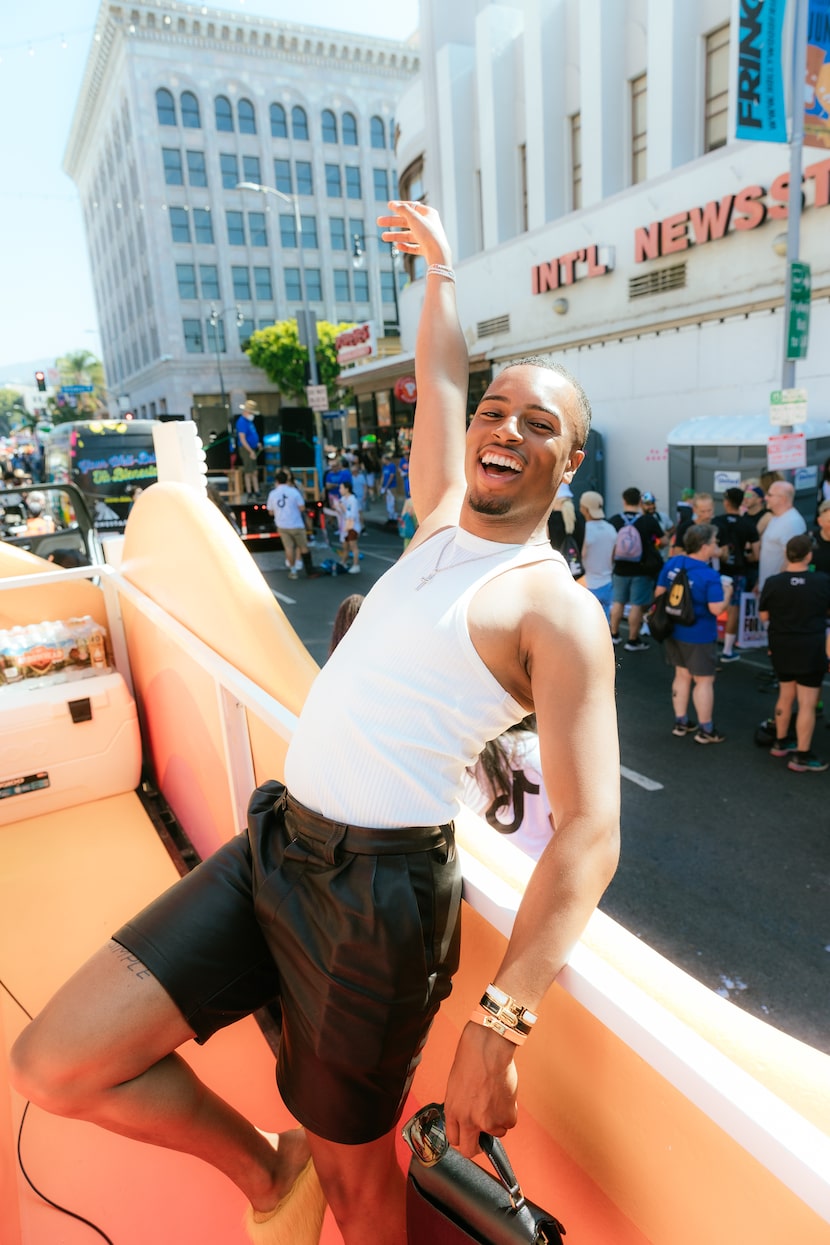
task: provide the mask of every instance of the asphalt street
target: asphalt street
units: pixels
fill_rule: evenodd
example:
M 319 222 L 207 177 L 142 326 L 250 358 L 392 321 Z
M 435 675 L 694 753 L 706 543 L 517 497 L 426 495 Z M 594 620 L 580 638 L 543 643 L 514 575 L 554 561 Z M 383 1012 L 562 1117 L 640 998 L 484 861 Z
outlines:
M 727 742 L 704 746 L 671 735 L 670 674 L 659 645 L 652 641 L 648 651 L 628 654 L 621 645 L 615 650 L 622 767 L 622 853 L 619 869 L 601 905 L 605 912 L 695 977 L 742 1008 L 822 1050 L 830 1052 L 830 773 L 797 775 L 754 743 L 755 726 L 772 713 L 775 696 L 764 651 L 754 649 L 720 671 L 716 680 L 715 720 Z M 395 529 L 384 527 L 377 502 L 361 539 L 361 575 L 288 580 L 282 552 L 257 553 L 256 560 L 280 604 L 315 660 L 324 663 L 337 606 L 352 592 L 364 592 L 399 556 L 403 545 Z M 830 682 L 825 683 L 826 716 L 818 719 L 813 750 L 830 758 Z M 318 545 L 312 551 L 318 565 L 330 552 Z M 603 774 L 603 758 L 596 757 L 598 781 Z

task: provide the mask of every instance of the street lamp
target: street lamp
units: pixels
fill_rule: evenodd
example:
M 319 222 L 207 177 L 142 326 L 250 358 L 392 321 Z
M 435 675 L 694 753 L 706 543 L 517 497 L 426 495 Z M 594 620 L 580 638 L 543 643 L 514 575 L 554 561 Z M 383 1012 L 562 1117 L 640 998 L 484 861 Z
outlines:
M 220 355 L 219 340 L 217 331 L 219 322 L 226 312 L 230 310 L 235 310 L 237 328 L 241 326 L 244 321 L 244 315 L 239 304 L 218 309 L 215 304 L 211 304 L 208 321 L 213 329 L 215 351 L 220 385 L 221 403 L 226 413 L 229 431 L 231 427 L 231 415 L 226 397 Z
M 306 328 L 309 362 L 309 379 L 311 386 L 319 386 L 319 377 L 316 354 L 316 332 L 307 300 L 307 285 L 302 233 L 302 222 L 299 203 L 299 197 L 259 183 L 244 181 L 236 184 L 235 189 L 252 191 L 266 195 L 270 194 L 292 205 L 295 219 L 295 232 L 298 248 L 302 287 L 301 307 Z M 314 416 L 317 441 L 316 464 L 320 486 L 323 479 L 322 449 L 324 442 L 322 416 L 320 410 L 314 410 Z M 298 321 L 298 337 L 302 339 Z
M 398 294 L 398 267 L 402 257 L 393 243 L 388 243 L 374 235 L 368 235 L 374 238 L 380 245 L 389 247 L 392 264 L 392 283 L 395 314 L 395 325 L 396 331 L 400 336 L 400 324 Z M 355 233 L 352 237 L 352 264 L 355 269 L 362 269 L 365 259 L 365 250 L 364 246 L 367 236 Z

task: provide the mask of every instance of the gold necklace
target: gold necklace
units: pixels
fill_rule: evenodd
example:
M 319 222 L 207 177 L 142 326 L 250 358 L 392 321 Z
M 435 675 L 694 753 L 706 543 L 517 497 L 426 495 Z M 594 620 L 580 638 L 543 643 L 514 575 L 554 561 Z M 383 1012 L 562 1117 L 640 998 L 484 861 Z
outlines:
M 474 555 L 444 566 L 441 565 L 444 554 L 454 543 L 454 538 L 450 538 L 440 550 L 435 566 L 430 572 L 422 576 L 419 583 L 415 585 L 415 590 L 419 591 L 426 585 L 439 573 L 443 571 L 456 568 L 472 562 L 497 556 L 502 553 L 505 548 L 511 548 L 515 551 L 525 547 L 520 545 L 507 546 L 503 545 L 498 549 L 485 554 Z M 534 542 L 526 547 L 538 547 L 549 544 L 549 540 L 548 541 Z

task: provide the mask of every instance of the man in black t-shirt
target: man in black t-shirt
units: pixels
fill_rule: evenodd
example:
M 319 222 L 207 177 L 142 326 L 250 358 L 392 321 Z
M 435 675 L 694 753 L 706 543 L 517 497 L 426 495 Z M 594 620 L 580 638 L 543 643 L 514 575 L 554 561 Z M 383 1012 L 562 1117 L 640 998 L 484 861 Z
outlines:
M 609 521 L 620 533 L 626 526 L 635 528 L 639 539 L 640 556 L 635 559 L 618 556 L 619 541 L 616 549 L 612 578 L 612 601 L 610 619 L 612 639 L 615 644 L 620 644 L 619 625 L 623 616 L 625 605 L 629 605 L 629 638 L 625 646 L 626 651 L 638 652 L 646 650 L 648 645 L 640 636 L 644 612 L 651 603 L 657 578 L 664 564 L 658 549 L 665 541 L 663 530 L 658 520 L 653 515 L 640 512 L 641 493 L 639 489 L 632 487 L 622 493 L 624 505 L 622 513 L 612 516 Z
M 740 513 L 744 498 L 743 489 L 737 487 L 726 489 L 723 499 L 724 513 L 715 517 L 713 522 L 718 534 L 720 572 L 733 580 L 733 592 L 727 614 L 722 662 L 729 663 L 740 660 L 739 655 L 733 652 L 737 636 L 741 594 L 746 591 L 746 577 L 749 564 L 748 556 L 753 557 L 756 565 L 760 546 L 755 524 Z
M 830 500 L 822 502 L 819 506 L 816 525 L 811 532 L 814 544 L 812 565 L 815 570 L 830 574 Z
M 771 659 L 779 682 L 779 695 L 775 710 L 776 740 L 770 751 L 773 756 L 788 756 L 788 768 L 798 772 L 822 772 L 829 766 L 811 751 L 816 706 L 827 665 L 827 628 L 830 609 L 830 577 L 821 572 L 808 570 L 814 553 L 809 534 L 804 533 L 790 538 L 786 547 L 786 563 L 784 571 L 766 578 L 759 602 L 759 618 L 769 624 L 769 643 Z M 798 703 L 796 726 L 797 742 L 794 746 L 788 735 L 796 695 Z

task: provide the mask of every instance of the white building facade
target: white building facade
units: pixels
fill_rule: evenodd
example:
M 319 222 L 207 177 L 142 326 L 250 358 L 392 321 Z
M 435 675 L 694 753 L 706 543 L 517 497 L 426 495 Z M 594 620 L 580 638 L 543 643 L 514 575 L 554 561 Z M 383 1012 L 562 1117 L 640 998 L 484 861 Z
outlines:
M 424 198 L 441 210 L 455 254 L 461 319 L 470 350 L 474 390 L 505 361 L 532 353 L 551 352 L 580 379 L 590 397 L 604 452 L 604 482 L 610 511 L 618 509 L 621 489 L 633 485 L 655 492 L 662 509 L 671 510 L 668 462 L 672 429 L 697 416 L 732 417 L 763 417 L 782 378 L 785 262 L 790 152 L 786 144 L 738 142 L 734 135 L 742 0 L 515 0 L 502 2 L 421 0 L 421 75 L 398 104 L 398 168 L 402 198 Z M 805 146 L 800 255 L 813 268 L 809 356 L 797 364 L 796 383 L 807 390 L 814 452 L 828 453 L 830 405 L 830 151 Z M 404 345 L 413 344 L 421 283 L 416 280 L 402 298 Z M 391 368 L 378 363 L 358 385 L 379 384 Z
M 396 102 L 418 68 L 418 55 L 405 44 L 166 1 L 121 5 L 103 0 L 63 165 L 80 190 L 113 413 L 128 406 L 138 417 L 203 413 L 202 432 L 226 426 L 225 404 L 256 396 L 264 413 L 276 413 L 280 396 L 261 371 L 252 367 L 240 347 L 252 331 L 307 309 L 334 323 L 373 320 L 380 335 L 397 333 L 393 266 L 374 219 L 396 191 L 394 132 Z M 237 189 L 240 181 L 268 186 L 290 197 Z M 355 237 L 365 254 L 360 268 L 353 266 Z M 293 196 L 297 196 L 301 224 L 297 231 Z

